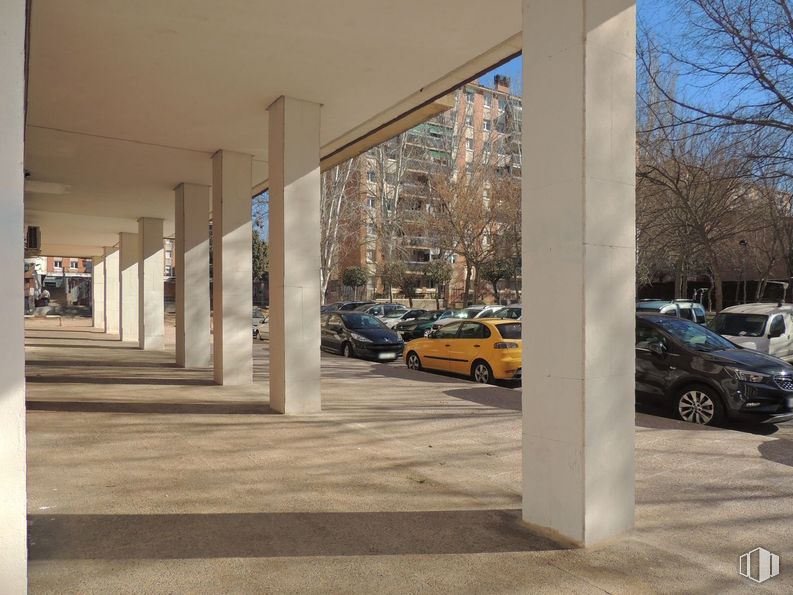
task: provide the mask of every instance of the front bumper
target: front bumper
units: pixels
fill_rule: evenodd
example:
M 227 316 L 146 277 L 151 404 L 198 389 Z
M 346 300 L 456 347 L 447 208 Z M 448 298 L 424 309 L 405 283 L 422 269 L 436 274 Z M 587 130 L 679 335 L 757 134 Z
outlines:
M 404 344 L 400 343 L 375 344 L 371 343 L 365 343 L 353 341 L 355 353 L 358 357 L 380 361 L 394 361 L 402 356 L 404 349 Z
M 765 423 L 780 423 L 793 420 L 793 391 L 782 390 L 774 381 L 767 383 L 756 383 L 742 382 L 734 383 L 733 386 L 737 385 L 730 393 L 727 411 L 728 417 L 735 420 Z

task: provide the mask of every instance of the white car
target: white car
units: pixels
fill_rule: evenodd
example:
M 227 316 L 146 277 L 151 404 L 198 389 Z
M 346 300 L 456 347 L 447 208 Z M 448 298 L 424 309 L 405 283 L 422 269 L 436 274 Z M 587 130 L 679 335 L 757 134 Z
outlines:
M 402 310 L 396 309 L 379 318 L 388 328 L 394 328 L 398 323 L 416 319 L 427 311 L 423 309 L 416 309 Z
M 793 359 L 793 304 L 755 303 L 729 307 L 721 311 L 709 324 L 710 328 L 741 347 L 756 350 L 783 359 Z

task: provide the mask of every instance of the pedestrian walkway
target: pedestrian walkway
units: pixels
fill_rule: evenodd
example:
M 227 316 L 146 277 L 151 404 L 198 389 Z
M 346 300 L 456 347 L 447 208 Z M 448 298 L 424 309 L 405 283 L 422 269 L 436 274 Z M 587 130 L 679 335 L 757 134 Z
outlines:
M 786 427 L 767 435 L 741 430 L 702 429 L 643 412 L 636 415 L 636 472 L 637 528 L 617 542 L 586 550 L 567 549 L 520 526 L 520 391 L 507 387 L 485 387 L 451 377 L 411 371 L 399 364 L 382 364 L 322 356 L 324 413 L 289 417 L 270 413 L 267 403 L 267 342 L 254 342 L 255 383 L 247 387 L 217 387 L 209 370 L 176 369 L 172 351 L 146 352 L 70 320 L 61 328 L 44 321 L 30 321 L 27 331 L 29 548 L 31 593 L 530 593 L 742 592 L 750 588 L 780 593 L 793 591 L 793 544 L 789 538 L 793 505 L 793 435 Z M 781 556 L 782 574 L 758 587 L 737 574 L 738 556 L 760 545 Z

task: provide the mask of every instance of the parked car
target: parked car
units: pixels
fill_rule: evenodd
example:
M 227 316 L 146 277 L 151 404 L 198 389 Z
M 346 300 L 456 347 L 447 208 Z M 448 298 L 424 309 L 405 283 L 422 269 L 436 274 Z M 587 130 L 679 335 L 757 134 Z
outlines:
M 402 336 L 403 340 L 408 341 L 425 336 L 425 333 L 431 330 L 434 322 L 441 319 L 450 318 L 454 314 L 454 310 L 449 309 L 445 310 L 428 311 L 411 321 L 404 321 L 397 324 L 393 329 Z
M 496 313 L 504 308 L 504 306 L 497 304 L 493 304 L 485 307 L 478 311 L 474 318 L 489 318 L 493 317 Z
M 321 312 L 323 313 L 335 311 L 345 311 L 354 310 L 359 307 L 365 305 L 371 305 L 375 303 L 371 301 L 352 301 L 350 302 L 335 302 L 321 307 Z
M 636 398 L 650 398 L 672 408 L 680 419 L 699 424 L 715 425 L 727 419 L 777 423 L 793 419 L 793 366 L 777 358 L 738 346 L 705 327 L 690 321 L 659 314 L 638 314 L 636 321 Z
M 494 313 L 492 317 L 494 318 L 503 319 L 520 320 L 522 312 L 522 304 L 511 304 Z
M 464 308 L 466 309 L 453 310 L 450 316 L 439 318 L 432 326 L 432 330 L 436 330 L 447 324 L 452 322 L 456 319 L 468 319 L 475 318 L 477 314 L 482 310 L 476 307 Z
M 394 328 L 398 323 L 414 320 L 426 312 L 424 309 L 409 309 L 407 310 L 395 310 L 385 315 L 381 319 L 384 324 L 390 328 Z
M 439 329 L 432 332 L 430 336 L 412 341 L 406 346 L 405 363 L 412 370 L 431 369 L 465 375 L 480 383 L 490 383 L 497 379 L 520 379 L 522 359 L 521 323 L 512 321 L 486 319 L 478 320 L 455 320 Z
M 267 315 L 261 308 L 257 307 L 252 307 L 252 332 L 253 338 L 257 338 L 259 331 L 259 325 L 267 319 Z
M 381 361 L 392 361 L 401 356 L 403 352 L 404 342 L 394 331 L 388 328 L 379 320 L 375 317 L 361 312 L 342 312 L 325 313 L 321 315 L 321 348 L 330 351 L 342 354 L 346 357 L 356 357 L 373 359 Z
M 793 358 L 793 305 L 785 304 L 754 303 L 734 306 L 724 309 L 712 320 L 709 326 L 712 330 L 744 348 L 752 349 L 784 359 Z
M 636 307 L 637 312 L 656 313 L 691 320 L 700 324 L 705 324 L 706 320 L 706 315 L 704 307 L 694 300 L 682 299 L 669 300 L 643 299 L 637 302 Z
M 396 303 L 383 303 L 379 304 L 375 303 L 370 303 L 368 304 L 364 304 L 355 308 L 354 310 L 362 312 L 381 318 L 390 313 L 396 311 L 406 311 L 409 309 L 402 304 Z

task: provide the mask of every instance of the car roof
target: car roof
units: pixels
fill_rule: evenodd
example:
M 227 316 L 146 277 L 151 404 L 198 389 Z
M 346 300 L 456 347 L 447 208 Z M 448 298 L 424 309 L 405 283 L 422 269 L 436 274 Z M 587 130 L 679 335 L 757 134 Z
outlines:
M 673 320 L 691 324 L 697 324 L 690 320 L 683 318 L 679 318 L 675 316 L 671 316 L 658 313 L 646 312 L 637 312 L 635 318 L 659 324 L 667 322 L 671 319 Z
M 765 303 L 752 303 L 733 306 L 723 309 L 721 313 L 759 314 L 768 315 L 778 313 L 793 313 L 793 304 Z

